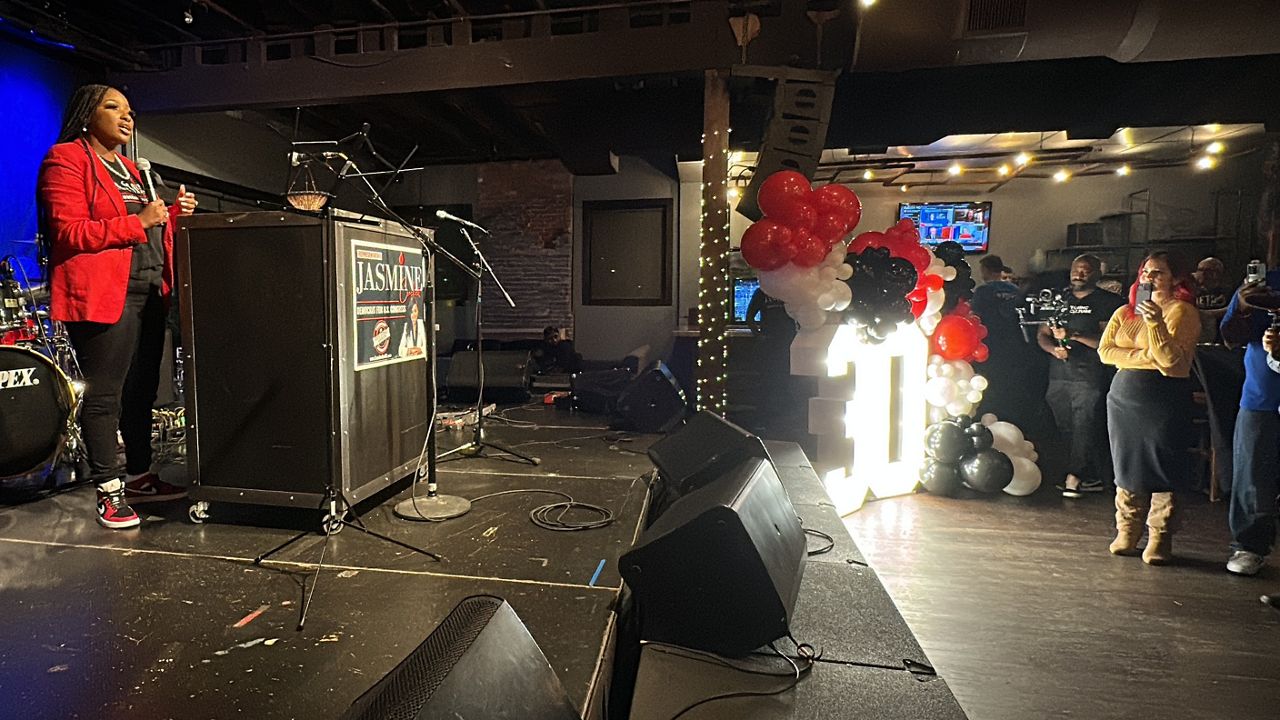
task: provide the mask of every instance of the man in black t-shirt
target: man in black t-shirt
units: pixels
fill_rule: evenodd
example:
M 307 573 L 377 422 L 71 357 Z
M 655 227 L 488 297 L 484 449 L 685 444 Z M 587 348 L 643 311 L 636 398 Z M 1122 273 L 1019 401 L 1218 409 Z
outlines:
M 1097 288 L 1101 264 L 1096 256 L 1086 254 L 1075 258 L 1071 266 L 1070 285 L 1061 295 L 1067 303 L 1067 315 L 1058 322 L 1041 326 L 1038 332 L 1038 345 L 1055 360 L 1050 363 L 1049 386 L 1046 396 L 1059 431 L 1067 446 L 1068 463 L 1063 496 L 1075 498 L 1085 493 L 1101 491 L 1112 474 L 1106 423 L 1106 397 L 1112 372 L 1099 360 L 1097 349 L 1103 330 L 1113 314 L 1125 302 L 1121 296 Z
M 1210 256 L 1201 260 L 1193 274 L 1200 287 L 1195 302 L 1201 317 L 1201 335 L 1198 342 L 1205 343 L 1220 343 L 1219 326 L 1236 288 L 1229 287 L 1226 283 L 1225 266 L 1220 259 Z

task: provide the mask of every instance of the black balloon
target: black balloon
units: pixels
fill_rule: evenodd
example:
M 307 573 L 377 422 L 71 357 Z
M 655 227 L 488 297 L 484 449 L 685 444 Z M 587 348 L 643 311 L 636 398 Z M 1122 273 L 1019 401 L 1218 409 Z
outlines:
M 972 297 L 975 284 L 972 278 L 972 271 L 965 258 L 965 252 L 963 246 L 953 241 L 946 241 L 934 247 L 934 254 L 948 266 L 956 269 L 956 277 L 952 280 L 944 283 L 944 302 L 942 310 L 944 315 L 951 312 L 962 299 L 966 300 Z
M 1013 464 L 1007 455 L 993 448 L 987 448 L 965 457 L 959 464 L 960 473 L 966 485 L 975 490 L 986 493 L 994 493 L 1002 490 L 1012 481 L 1014 472 Z
M 950 497 L 955 496 L 960 490 L 962 486 L 962 478 L 958 466 L 927 459 L 920 471 L 921 480 L 926 489 L 933 494 Z
M 966 428 L 965 433 L 969 436 L 972 446 L 975 451 L 980 451 L 992 447 L 994 440 L 993 435 L 989 429 L 980 423 L 972 423 Z
M 932 459 L 943 463 L 952 464 L 960 462 L 965 455 L 972 451 L 970 441 L 962 427 L 952 422 L 942 421 L 929 426 L 926 430 L 924 441 L 926 454 Z
M 905 296 L 915 288 L 918 278 L 917 271 L 908 260 L 891 256 L 887 248 L 871 246 L 849 260 L 855 272 L 846 282 L 852 294 L 851 304 L 844 312 L 844 318 L 868 329 L 865 333 L 859 331 L 859 337 L 874 343 L 886 340 L 899 324 L 914 321 L 910 303 Z

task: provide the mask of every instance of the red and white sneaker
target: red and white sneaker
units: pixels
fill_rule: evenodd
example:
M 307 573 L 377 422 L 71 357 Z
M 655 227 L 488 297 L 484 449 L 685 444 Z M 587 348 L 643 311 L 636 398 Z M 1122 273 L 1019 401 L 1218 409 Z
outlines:
M 140 517 L 132 510 L 126 499 L 123 479 L 115 479 L 97 486 L 97 508 L 98 522 L 104 527 L 112 529 L 122 529 L 135 527 L 140 524 Z
M 156 473 L 149 472 L 125 483 L 124 491 L 129 501 L 135 504 L 141 503 L 173 500 L 186 497 L 187 493 L 185 488 L 172 485 L 162 480 Z

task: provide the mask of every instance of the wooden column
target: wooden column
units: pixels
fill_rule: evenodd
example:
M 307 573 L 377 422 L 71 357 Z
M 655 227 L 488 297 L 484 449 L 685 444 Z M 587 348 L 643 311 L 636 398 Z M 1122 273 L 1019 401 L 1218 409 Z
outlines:
M 705 73 L 704 105 L 702 203 L 698 313 L 700 333 L 697 364 L 697 407 L 724 414 L 726 400 L 727 348 L 726 330 L 729 320 L 729 215 L 728 188 L 730 99 L 728 89 L 729 70 L 710 70 Z

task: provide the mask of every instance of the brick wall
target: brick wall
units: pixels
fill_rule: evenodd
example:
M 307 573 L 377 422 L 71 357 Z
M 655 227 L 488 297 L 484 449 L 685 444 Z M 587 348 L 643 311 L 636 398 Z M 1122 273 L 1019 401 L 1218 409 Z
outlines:
M 509 307 L 496 287 L 487 281 L 484 288 L 485 333 L 496 337 L 539 336 L 543 328 L 549 325 L 573 330 L 572 291 L 573 254 L 572 239 L 573 197 L 573 177 L 558 160 L 484 164 L 478 171 L 478 197 L 474 207 L 474 220 L 489 229 L 492 235 L 482 246 L 494 270 L 516 303 L 516 308 Z

